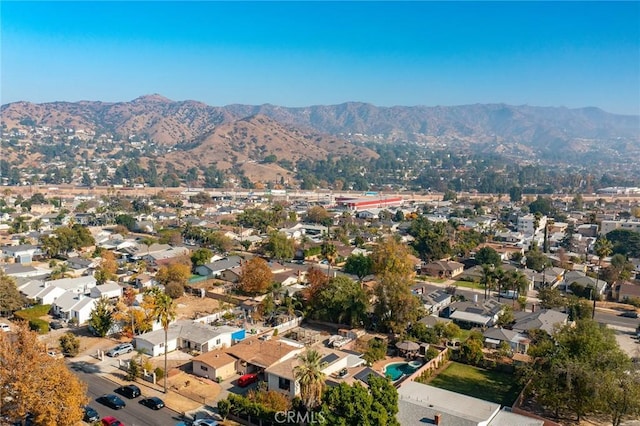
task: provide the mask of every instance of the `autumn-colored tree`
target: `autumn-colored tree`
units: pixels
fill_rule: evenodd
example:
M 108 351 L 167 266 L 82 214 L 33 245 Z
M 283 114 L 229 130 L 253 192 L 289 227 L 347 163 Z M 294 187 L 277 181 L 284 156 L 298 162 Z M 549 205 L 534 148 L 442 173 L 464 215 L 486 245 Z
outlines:
M 176 283 L 183 286 L 186 285 L 191 273 L 191 267 L 184 263 L 180 263 L 176 262 L 160 267 L 156 275 L 156 281 L 160 284 L 166 286 L 172 283 Z
M 314 299 L 320 290 L 326 286 L 330 278 L 323 272 L 321 270 L 314 267 L 310 267 L 307 272 L 306 279 L 308 284 L 307 288 L 303 291 L 303 296 L 306 301 L 310 301 Z
M 400 277 L 409 280 L 413 278 L 415 274 L 415 263 L 412 259 L 412 254 L 409 248 L 404 244 L 393 237 L 388 237 L 379 243 L 374 249 L 371 255 L 373 263 L 373 272 L 378 276 L 383 276 L 390 275 Z
M 329 220 L 331 216 L 324 207 L 320 206 L 313 206 L 308 209 L 306 216 L 307 222 L 321 223 L 325 223 Z
M 52 358 L 46 354 L 46 348 L 39 340 L 37 334 L 24 326 L 19 326 L 13 336 L 6 333 L 0 334 L 0 417 L 8 419 L 12 423 L 23 419 L 29 413 L 34 416 L 34 424 L 49 426 L 64 424 L 79 424 L 83 417 L 83 407 L 88 401 L 86 394 L 86 386 L 70 371 L 62 360 Z
M 239 284 L 242 292 L 249 294 L 264 294 L 272 283 L 273 275 L 266 261 L 258 257 L 256 257 L 244 263 L 241 268 L 241 275 Z

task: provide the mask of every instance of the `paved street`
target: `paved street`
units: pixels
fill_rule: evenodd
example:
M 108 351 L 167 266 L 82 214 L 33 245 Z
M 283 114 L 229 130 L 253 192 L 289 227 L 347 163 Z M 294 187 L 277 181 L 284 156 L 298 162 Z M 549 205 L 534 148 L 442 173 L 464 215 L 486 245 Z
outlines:
M 601 311 L 597 309 L 595 315 L 595 320 L 600 323 L 631 330 L 635 330 L 638 325 L 640 324 L 640 320 L 632 318 L 622 317 L 616 313 L 612 313 L 604 311 Z
M 126 407 L 120 410 L 114 410 L 97 402 L 96 398 L 107 393 L 112 393 L 118 386 L 114 383 L 94 373 L 82 371 L 78 369 L 73 369 L 74 373 L 83 381 L 88 384 L 89 405 L 98 411 L 101 417 L 110 416 L 115 416 L 127 426 L 172 426 L 179 422 L 179 415 L 172 411 L 166 408 L 156 411 L 154 411 L 138 403 L 141 397 L 132 400 L 122 397 L 126 404 Z

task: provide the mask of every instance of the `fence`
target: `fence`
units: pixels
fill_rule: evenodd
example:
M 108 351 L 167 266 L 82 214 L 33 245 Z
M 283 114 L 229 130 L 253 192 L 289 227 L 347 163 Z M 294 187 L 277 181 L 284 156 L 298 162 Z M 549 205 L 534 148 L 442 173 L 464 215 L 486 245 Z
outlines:
M 155 372 L 149 372 L 143 369 L 140 377 L 138 378 L 153 384 L 156 384 L 156 376 Z M 133 360 L 128 361 L 119 359 L 118 362 L 118 367 L 119 369 L 128 373 L 129 369 L 129 365 Z

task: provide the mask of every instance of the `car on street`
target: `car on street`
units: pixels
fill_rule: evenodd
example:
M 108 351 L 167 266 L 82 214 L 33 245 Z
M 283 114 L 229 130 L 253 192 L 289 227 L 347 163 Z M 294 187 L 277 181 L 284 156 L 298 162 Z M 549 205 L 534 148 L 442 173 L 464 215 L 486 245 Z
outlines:
M 100 419 L 100 417 L 97 411 L 91 407 L 89 406 L 85 406 L 84 408 L 84 412 L 83 421 L 90 423 L 94 423 Z
M 626 311 L 619 314 L 619 316 L 629 318 L 638 318 L 638 313 L 635 311 Z
M 219 425 L 218 421 L 217 421 L 213 419 L 209 419 L 205 418 L 206 419 L 201 419 L 195 420 L 192 424 L 192 426 L 217 426 Z
M 96 399 L 98 402 L 109 407 L 117 410 L 125 407 L 126 403 L 120 398 L 114 394 L 106 394 Z
M 107 355 L 111 357 L 118 357 L 118 356 L 132 352 L 134 349 L 133 345 L 130 343 L 124 343 L 118 345 L 106 352 Z
M 103 426 L 123 426 L 125 425 L 116 418 L 112 416 L 108 416 L 104 418 L 103 418 L 101 422 Z
M 141 391 L 140 388 L 135 385 L 127 385 L 119 387 L 115 391 L 115 392 L 126 397 L 130 399 L 133 399 L 141 395 Z
M 163 401 L 160 398 L 156 397 L 148 397 L 140 400 L 139 403 L 145 406 L 154 410 L 158 410 L 164 407 L 165 405 Z
M 258 380 L 258 375 L 256 374 L 245 374 L 240 377 L 237 382 L 238 386 L 242 387 L 246 387 L 253 383 L 257 382 Z
M 9 325 L 5 323 L 0 323 L 0 330 L 4 332 L 8 332 L 12 330 L 11 329 Z

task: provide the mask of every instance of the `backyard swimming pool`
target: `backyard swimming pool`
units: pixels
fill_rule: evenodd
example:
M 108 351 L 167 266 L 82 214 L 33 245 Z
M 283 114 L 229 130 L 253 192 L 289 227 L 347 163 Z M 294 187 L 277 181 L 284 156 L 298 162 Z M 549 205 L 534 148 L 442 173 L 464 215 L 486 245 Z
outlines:
M 417 362 L 412 362 L 412 364 L 405 362 L 395 363 L 387 364 L 384 369 L 385 375 L 389 377 L 392 381 L 396 381 L 405 375 L 409 375 L 416 371 L 422 364 L 418 365 L 417 366 Z

